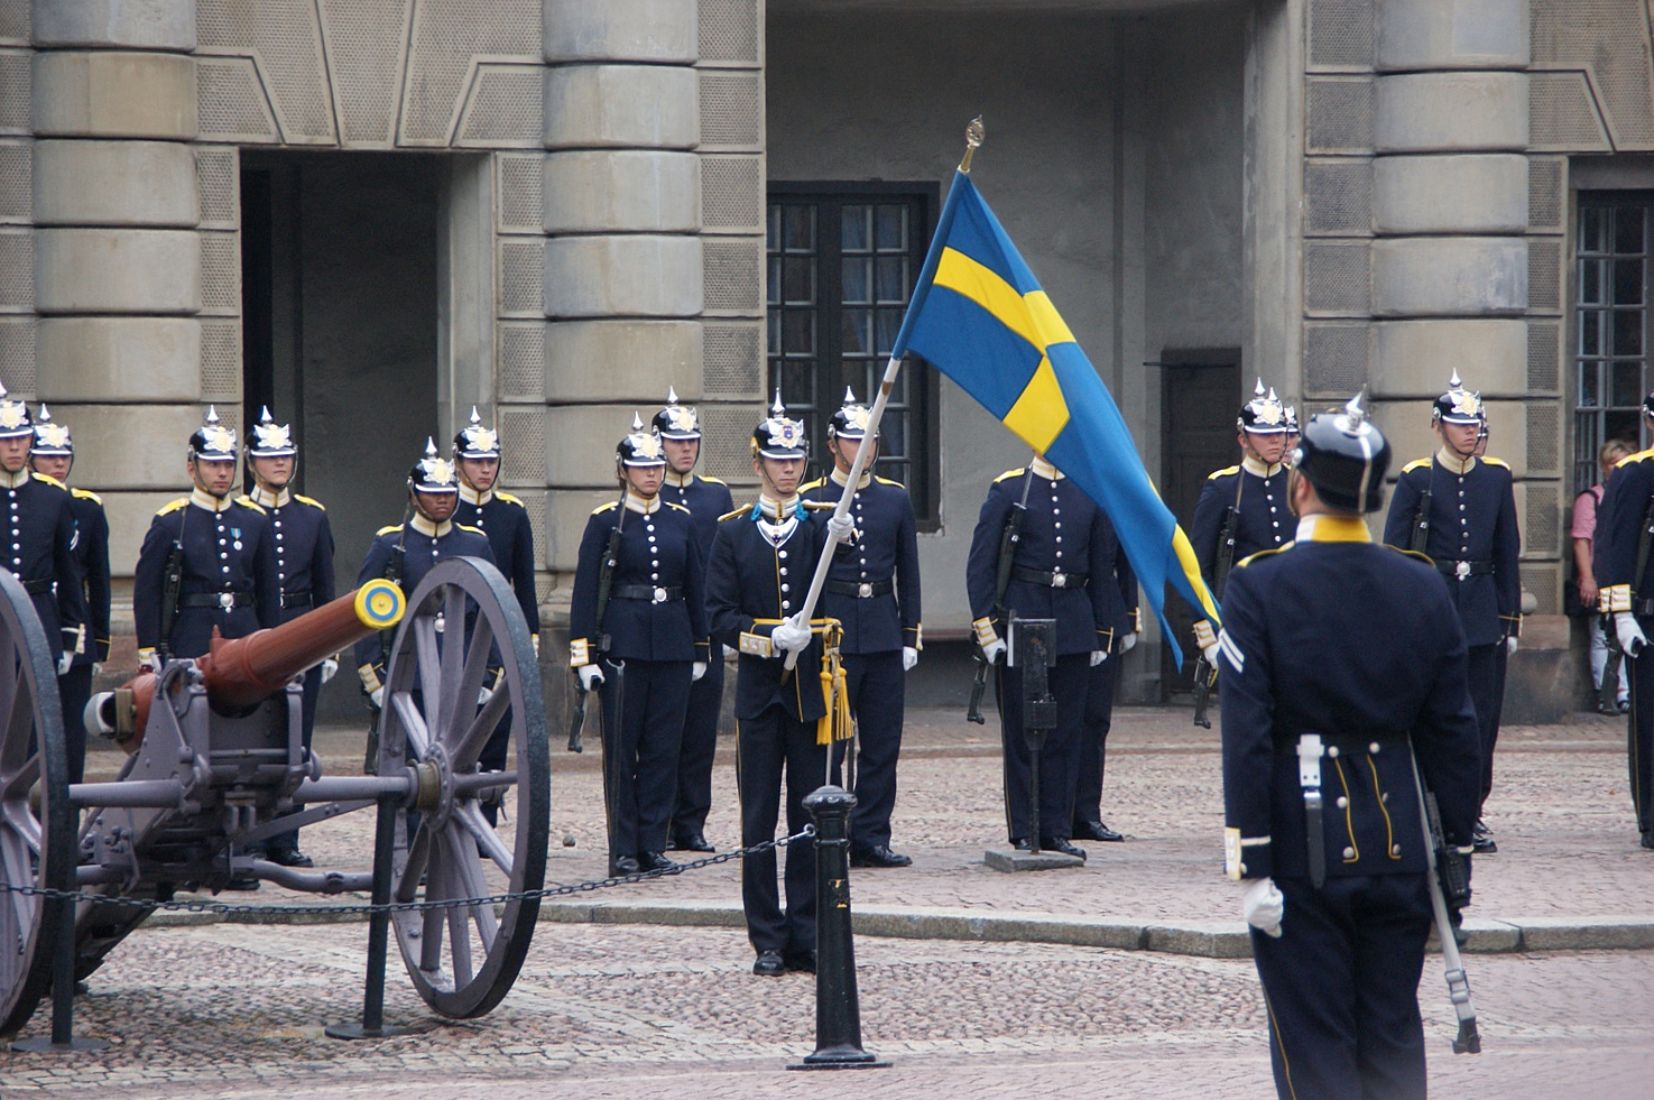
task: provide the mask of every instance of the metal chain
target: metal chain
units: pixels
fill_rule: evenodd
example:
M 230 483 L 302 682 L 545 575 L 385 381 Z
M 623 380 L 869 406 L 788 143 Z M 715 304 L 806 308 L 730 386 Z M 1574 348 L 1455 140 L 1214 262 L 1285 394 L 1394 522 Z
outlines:
M 807 824 L 799 833 L 682 863 L 675 867 L 518 892 L 467 898 L 343 905 L 239 904 L 200 900 L 178 901 L 121 897 L 0 882 L 0 893 L 152 911 L 161 910 L 225 915 L 240 914 L 284 915 L 363 914 L 451 909 L 568 896 L 675 875 L 780 848 L 815 836 L 815 827 Z

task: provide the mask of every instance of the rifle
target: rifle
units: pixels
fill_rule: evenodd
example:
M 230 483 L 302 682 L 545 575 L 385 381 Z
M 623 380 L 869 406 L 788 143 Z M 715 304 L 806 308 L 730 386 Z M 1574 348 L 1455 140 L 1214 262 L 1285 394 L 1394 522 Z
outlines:
M 1617 690 L 1620 667 L 1624 656 L 1611 614 L 1598 615 L 1599 622 L 1598 627 L 1604 635 L 1606 657 L 1602 677 L 1597 687 L 1599 713 L 1612 714 L 1618 711 Z
M 1217 553 L 1214 565 L 1212 590 L 1215 597 L 1220 598 L 1233 564 L 1239 515 L 1237 490 L 1237 505 L 1227 508 L 1220 526 Z M 1194 676 L 1195 700 L 1193 724 L 1204 729 L 1211 729 L 1211 723 L 1208 713 L 1211 695 L 1217 680 L 1217 670 L 1202 654 L 1197 660 Z
M 599 571 L 595 604 L 595 644 L 590 655 L 592 661 L 600 662 L 608 650 L 609 640 L 607 635 L 602 633 L 602 625 L 612 588 L 614 572 L 617 566 L 626 509 L 626 490 L 623 489 L 617 507 L 616 523 L 610 532 Z M 566 748 L 568 752 L 583 753 L 582 733 L 587 709 L 587 692 L 577 673 L 575 677 L 576 699 Z
M 407 526 L 410 519 L 409 511 L 405 509 L 397 543 L 394 547 L 380 576 L 401 588 L 405 573 L 406 551 L 405 545 Z M 364 774 L 376 774 L 379 749 L 380 708 L 375 707 L 370 698 L 368 702 L 371 719 L 365 750 L 364 765 Z M 394 640 L 394 630 L 382 630 L 379 635 L 380 655 L 380 666 L 388 672 L 391 651 Z
M 1415 754 L 1409 742 L 1409 753 L 1420 806 L 1421 821 L 1428 841 L 1426 847 L 1429 870 L 1427 878 L 1433 913 L 1445 966 L 1445 978 L 1458 1021 L 1458 1033 L 1451 1043 L 1454 1053 L 1481 1053 L 1481 1042 L 1469 984 L 1449 910 L 1450 905 L 1455 912 L 1470 903 L 1469 866 L 1468 859 L 1445 841 L 1435 794 L 1424 787 Z
M 170 635 L 176 620 L 183 578 L 184 551 L 183 538 L 185 524 L 190 506 L 186 505 L 181 512 L 178 533 L 172 542 L 163 569 L 163 582 L 159 636 L 156 646 L 156 653 L 163 664 L 171 658 Z
M 1426 555 L 1430 530 L 1430 511 L 1432 499 L 1432 489 L 1427 486 L 1420 495 L 1411 525 L 1409 543 L 1409 550 Z M 1432 459 L 1432 475 L 1434 466 L 1434 459 Z
M 1024 476 L 1024 486 L 1021 497 L 1007 517 L 1002 531 L 996 567 L 995 596 L 990 618 L 995 624 L 1006 620 L 1005 595 L 1010 581 L 1021 530 L 1026 514 L 1026 509 L 1032 478 L 1032 464 Z M 985 724 L 985 719 L 981 712 L 981 702 L 985 693 L 990 664 L 978 646 L 973 654 L 976 666 L 967 712 L 967 720 L 976 724 Z

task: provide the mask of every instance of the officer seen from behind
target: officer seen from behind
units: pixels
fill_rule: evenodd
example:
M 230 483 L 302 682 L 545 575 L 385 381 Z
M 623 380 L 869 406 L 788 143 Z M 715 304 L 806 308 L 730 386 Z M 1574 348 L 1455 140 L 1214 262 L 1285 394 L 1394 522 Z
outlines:
M 1424 1097 L 1425 1057 L 1417 993 L 1432 916 L 1428 857 L 1414 768 L 1437 798 L 1446 840 L 1468 853 L 1479 797 L 1477 728 L 1468 690 L 1466 646 L 1446 580 L 1420 556 L 1373 544 L 1362 516 L 1379 509 L 1390 447 L 1355 399 L 1340 413 L 1316 414 L 1305 426 L 1287 492 L 1298 517 L 1296 541 L 1247 558 L 1232 573 L 1223 605 L 1223 630 L 1212 646 L 1222 679 L 1222 743 L 1227 871 L 1246 886 L 1242 901 L 1267 1002 L 1275 1083 L 1280 1097 Z

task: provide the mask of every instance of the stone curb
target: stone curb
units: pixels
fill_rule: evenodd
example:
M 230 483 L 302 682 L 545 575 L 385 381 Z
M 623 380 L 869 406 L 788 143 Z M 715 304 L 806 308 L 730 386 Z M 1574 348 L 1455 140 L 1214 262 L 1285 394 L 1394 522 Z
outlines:
M 988 913 L 975 910 L 868 906 L 853 911 L 854 931 L 859 935 L 901 939 L 1053 944 L 1123 950 L 1143 950 L 1205 958 L 1250 958 L 1250 935 L 1240 921 L 1160 921 L 1145 923 L 1046 913 Z M 1467 918 L 1463 924 L 1469 935 L 1464 953 L 1602 950 L 1654 950 L 1654 917 L 1612 915 L 1580 918 L 1561 917 Z M 541 904 L 540 921 L 553 923 L 738 928 L 745 926 L 740 905 L 722 902 L 614 902 L 548 901 Z M 341 914 L 319 903 L 312 912 L 259 915 L 255 910 L 230 914 L 158 912 L 146 921 L 147 927 L 183 927 L 222 923 L 283 925 L 365 923 L 365 914 Z

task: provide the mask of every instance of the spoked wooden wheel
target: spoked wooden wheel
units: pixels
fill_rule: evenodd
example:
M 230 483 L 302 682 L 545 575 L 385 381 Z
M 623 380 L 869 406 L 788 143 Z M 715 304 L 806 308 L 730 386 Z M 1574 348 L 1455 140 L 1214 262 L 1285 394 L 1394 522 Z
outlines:
M 412 764 L 421 776 L 420 810 L 398 810 L 393 895 L 396 901 L 458 899 L 541 889 L 544 881 L 549 821 L 549 760 L 545 712 L 536 657 L 524 618 L 509 585 L 493 566 L 476 558 L 456 558 L 437 564 L 412 594 L 388 662 L 378 774 L 391 775 Z M 502 906 L 476 905 L 394 913 L 394 925 L 407 969 L 422 998 L 436 1011 L 452 1018 L 472 1018 L 490 1011 L 509 991 L 524 960 L 538 915 L 539 900 L 511 901 Z M 478 758 L 509 709 L 512 718 L 511 750 L 506 771 L 482 772 Z M 485 800 L 499 807 L 499 827 L 489 825 L 482 809 Z M 479 697 L 498 671 L 498 685 L 480 706 Z
M 0 569 L 0 740 L 0 880 L 13 887 L 69 889 L 74 885 L 74 814 L 68 800 L 68 768 L 53 654 L 27 592 L 11 572 Z M 71 902 L 9 892 L 0 895 L 0 1036 L 18 1032 L 49 990 L 54 951 L 64 924 L 64 908 Z

